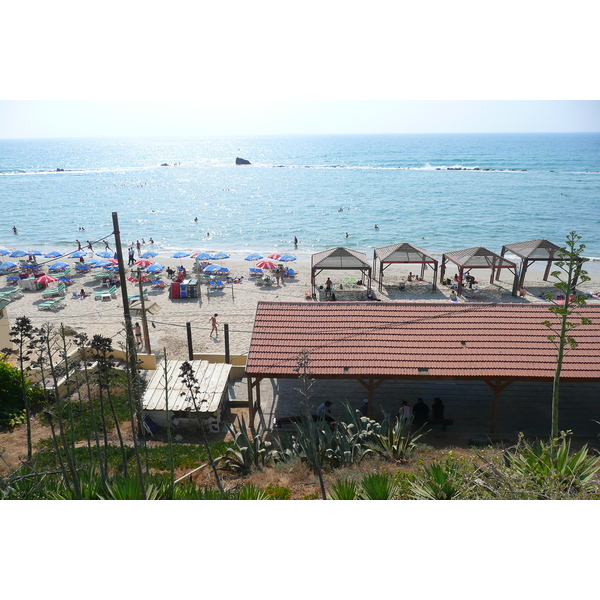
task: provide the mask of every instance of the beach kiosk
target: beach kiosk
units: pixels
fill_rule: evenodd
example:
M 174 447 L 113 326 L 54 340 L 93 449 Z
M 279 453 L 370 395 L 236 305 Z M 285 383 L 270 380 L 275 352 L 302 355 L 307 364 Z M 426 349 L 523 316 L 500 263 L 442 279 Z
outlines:
M 225 363 L 212 363 L 202 360 L 188 361 L 193 369 L 194 376 L 198 382 L 196 404 L 192 398 L 190 392 L 181 379 L 181 365 L 186 361 L 176 360 L 168 360 L 159 364 L 145 391 L 142 401 L 143 416 L 150 417 L 159 427 L 167 427 L 169 417 L 176 428 L 195 429 L 201 424 L 212 433 L 218 433 L 228 402 L 228 382 L 232 365 Z

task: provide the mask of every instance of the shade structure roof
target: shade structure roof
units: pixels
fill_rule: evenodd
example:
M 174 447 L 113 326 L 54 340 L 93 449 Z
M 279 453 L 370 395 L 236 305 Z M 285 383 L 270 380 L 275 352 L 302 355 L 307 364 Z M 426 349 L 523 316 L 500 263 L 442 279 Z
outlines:
M 548 338 L 549 331 L 541 322 L 548 320 L 553 322 L 558 318 L 550 312 L 547 305 L 505 304 L 377 303 L 279 303 L 259 302 L 257 309 L 246 369 L 248 375 L 256 378 L 273 377 L 298 377 L 297 359 L 303 349 L 309 352 L 309 373 L 316 378 L 456 379 L 477 380 L 501 379 L 530 381 L 553 380 L 556 364 L 556 349 Z M 591 319 L 591 324 L 578 327 L 573 334 L 579 345 L 565 356 L 561 379 L 573 381 L 600 381 L 600 306 L 585 306 L 579 313 Z
M 183 411 L 194 410 L 194 405 L 180 376 L 180 368 L 184 361 L 176 360 L 168 360 L 167 364 L 166 381 L 164 368 L 160 368 L 156 370 L 145 391 L 142 401 L 143 409 L 147 411 L 165 411 L 167 407 L 167 399 L 169 411 Z M 198 408 L 200 413 L 213 413 L 218 410 L 220 402 L 227 387 L 228 380 L 232 365 L 224 363 L 211 363 L 207 361 L 195 360 L 189 362 L 193 369 L 194 375 L 198 382 Z
M 442 256 L 459 266 L 465 268 L 516 268 L 515 263 L 506 259 L 499 255 L 483 247 L 476 247 L 447 253 Z
M 545 239 L 539 239 L 525 242 L 504 245 L 504 248 L 508 251 L 522 258 L 540 260 L 548 260 L 554 258 L 560 250 L 561 248 L 555 244 Z
M 312 255 L 312 265 L 313 269 L 370 269 L 370 265 L 365 254 L 343 247 L 339 247 L 318 253 Z
M 431 262 L 434 263 L 438 261 L 435 259 L 424 250 L 408 243 L 400 243 L 376 249 L 374 251 L 375 257 L 382 262 L 415 263 Z

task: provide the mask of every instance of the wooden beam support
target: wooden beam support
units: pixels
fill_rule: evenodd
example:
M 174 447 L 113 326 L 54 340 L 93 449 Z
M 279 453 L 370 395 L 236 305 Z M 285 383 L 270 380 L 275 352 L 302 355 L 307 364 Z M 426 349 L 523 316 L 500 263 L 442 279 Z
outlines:
M 501 392 L 513 382 L 509 381 L 505 381 L 504 384 L 501 380 L 497 380 L 491 381 L 486 379 L 485 382 L 492 390 L 494 394 L 493 399 L 489 433 L 495 433 L 497 420 L 497 416 L 499 404 L 500 396 Z

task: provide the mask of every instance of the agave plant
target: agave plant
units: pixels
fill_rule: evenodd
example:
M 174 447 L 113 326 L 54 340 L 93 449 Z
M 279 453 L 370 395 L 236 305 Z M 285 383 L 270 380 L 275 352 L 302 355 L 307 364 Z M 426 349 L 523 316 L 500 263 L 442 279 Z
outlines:
M 418 476 L 416 481 L 410 482 L 413 498 L 421 500 L 450 500 L 458 498 L 461 493 L 461 483 L 458 476 L 456 465 L 453 464 L 451 460 L 447 460 L 442 463 L 434 463 L 424 468 L 424 472 Z
M 370 443 L 373 450 L 384 457 L 397 462 L 404 462 L 413 454 L 416 449 L 416 443 L 423 435 L 421 427 L 416 432 L 412 433 L 412 419 L 407 419 L 403 417 L 397 419 L 386 416 L 380 426 L 379 424 L 374 433 L 374 443 Z
M 329 495 L 333 500 L 355 500 L 358 496 L 358 486 L 355 480 L 349 479 L 338 479 L 334 485 L 330 488 Z
M 361 482 L 359 494 L 362 499 L 371 500 L 392 500 L 398 493 L 398 491 L 392 477 L 388 474 L 380 473 L 374 473 L 364 477 Z
M 590 456 L 587 445 L 583 446 L 578 452 L 571 453 L 571 441 L 567 434 L 563 433 L 559 439 L 546 442 L 538 440 L 532 443 L 528 442 L 521 437 L 515 448 L 506 452 L 504 456 L 506 465 L 513 478 L 522 482 L 525 486 L 538 488 L 545 498 L 547 492 L 578 492 L 589 487 L 600 468 L 600 460 L 596 457 Z
M 259 468 L 272 458 L 272 443 L 265 440 L 266 434 L 260 427 L 253 437 L 252 437 L 242 415 L 239 429 L 232 425 L 230 427 L 230 431 L 234 438 L 235 448 L 229 448 L 224 456 L 220 460 L 224 467 L 244 473 L 248 472 L 253 468 Z

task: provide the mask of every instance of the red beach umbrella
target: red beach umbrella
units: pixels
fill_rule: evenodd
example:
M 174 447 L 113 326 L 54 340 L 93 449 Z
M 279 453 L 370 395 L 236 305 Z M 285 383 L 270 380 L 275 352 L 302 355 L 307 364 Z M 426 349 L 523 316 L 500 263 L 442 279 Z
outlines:
M 144 268 L 154 264 L 152 261 L 146 259 L 142 259 L 135 262 L 136 267 L 137 266 L 139 266 Z
M 35 283 L 38 284 L 46 285 L 49 283 L 54 282 L 59 280 L 55 277 L 50 275 L 42 275 L 35 280 Z
M 262 269 L 270 270 L 271 269 L 276 269 L 277 265 L 271 261 L 267 260 L 261 260 L 256 263 L 256 267 Z
M 277 260 L 283 255 L 275 253 L 267 257 L 270 259 L 275 260 Z

